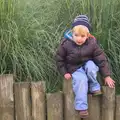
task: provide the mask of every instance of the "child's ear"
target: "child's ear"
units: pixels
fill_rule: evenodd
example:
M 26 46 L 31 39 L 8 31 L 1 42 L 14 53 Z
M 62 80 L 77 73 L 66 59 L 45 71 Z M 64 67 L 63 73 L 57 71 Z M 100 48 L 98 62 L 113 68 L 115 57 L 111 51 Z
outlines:
M 88 37 L 90 37 L 90 33 L 88 31 L 87 36 Z
M 93 35 L 89 33 L 88 37 L 90 37 L 94 39 L 96 39 Z

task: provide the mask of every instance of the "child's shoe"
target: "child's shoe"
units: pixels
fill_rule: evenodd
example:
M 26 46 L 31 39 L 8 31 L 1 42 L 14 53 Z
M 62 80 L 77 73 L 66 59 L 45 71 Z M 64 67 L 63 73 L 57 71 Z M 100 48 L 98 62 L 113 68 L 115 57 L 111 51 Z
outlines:
M 88 118 L 89 115 L 88 110 L 80 110 L 79 113 L 81 118 Z
M 102 95 L 102 91 L 101 90 L 97 90 L 93 92 L 93 94 L 92 92 L 93 96 L 97 96 Z

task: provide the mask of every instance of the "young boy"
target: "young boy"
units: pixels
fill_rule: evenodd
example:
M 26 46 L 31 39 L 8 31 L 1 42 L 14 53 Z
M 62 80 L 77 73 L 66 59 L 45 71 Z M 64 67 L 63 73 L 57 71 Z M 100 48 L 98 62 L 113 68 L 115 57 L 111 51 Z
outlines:
M 62 42 L 59 47 L 57 52 L 56 57 L 57 66 L 60 72 L 64 77 L 67 81 L 68 80 L 72 78 L 72 84 L 73 90 L 75 94 L 75 109 L 80 112 L 79 113 L 82 119 L 83 118 L 88 117 L 88 106 L 87 99 L 88 87 L 90 91 L 92 94 L 97 95 L 101 94 L 101 90 L 100 85 L 96 78 L 98 70 L 99 71 L 103 77 L 105 81 L 105 85 L 106 83 L 110 88 L 114 88 L 115 84 L 114 80 L 110 77 L 110 71 L 108 63 L 104 53 L 97 43 L 94 37 L 91 36 L 89 32 L 91 30 L 91 26 L 89 22 L 88 17 L 85 15 L 78 15 L 74 20 L 72 24 L 72 32 L 65 38 L 63 38 Z

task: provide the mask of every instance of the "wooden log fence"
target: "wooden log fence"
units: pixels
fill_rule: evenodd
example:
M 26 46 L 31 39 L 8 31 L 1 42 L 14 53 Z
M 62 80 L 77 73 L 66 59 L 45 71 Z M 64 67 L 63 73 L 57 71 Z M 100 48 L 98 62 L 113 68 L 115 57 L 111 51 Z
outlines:
M 32 106 L 32 120 L 45 120 L 46 118 L 46 109 L 45 100 L 46 102 L 45 97 L 45 82 L 41 81 L 43 82 L 39 81 L 41 82 L 32 82 L 31 85 L 31 96 L 32 104 L 31 102 Z
M 16 120 L 31 120 L 31 107 L 30 92 L 30 83 L 26 83 L 28 82 L 24 83 L 15 83 L 14 86 L 14 91 L 15 95 L 14 93 L 15 99 L 14 99 L 15 101 L 15 116 Z
M 0 78 L 0 120 L 14 120 L 14 106 L 13 91 L 13 76 L 11 75 L 1 75 Z
M 63 96 L 62 92 L 58 92 L 54 93 L 48 93 L 46 94 L 47 100 L 47 120 L 63 120 Z
M 13 79 L 13 75 L 9 74 L 7 75 L 0 75 L 0 120 L 81 120 L 79 115 L 77 111 L 75 111 L 74 106 L 74 94 L 72 90 L 72 81 L 70 80 L 64 80 L 63 85 L 63 91 L 59 91 L 55 93 L 46 93 L 45 88 L 45 83 L 44 81 L 34 82 L 20 82 L 16 83 Z M 88 95 L 89 114 L 89 118 L 83 120 L 120 120 L 120 95 L 115 95 L 115 89 L 112 89 L 106 86 L 102 86 L 103 94 L 104 95 L 95 97 L 91 95 Z

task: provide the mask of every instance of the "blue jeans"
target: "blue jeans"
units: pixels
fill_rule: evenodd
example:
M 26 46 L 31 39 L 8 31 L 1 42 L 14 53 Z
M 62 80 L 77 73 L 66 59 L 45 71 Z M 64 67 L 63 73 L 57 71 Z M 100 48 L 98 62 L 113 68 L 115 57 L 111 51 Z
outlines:
M 73 90 L 75 94 L 75 99 L 74 103 L 76 111 L 77 110 L 84 110 L 88 109 L 88 104 L 87 99 L 88 89 L 89 87 L 89 91 L 92 92 L 97 91 L 95 90 L 100 90 L 100 85 L 97 80 L 96 77 L 97 77 L 97 73 L 99 69 L 98 66 L 96 66 L 94 62 L 90 60 L 87 62 L 86 63 L 86 64 L 75 71 L 72 75 L 72 84 Z

